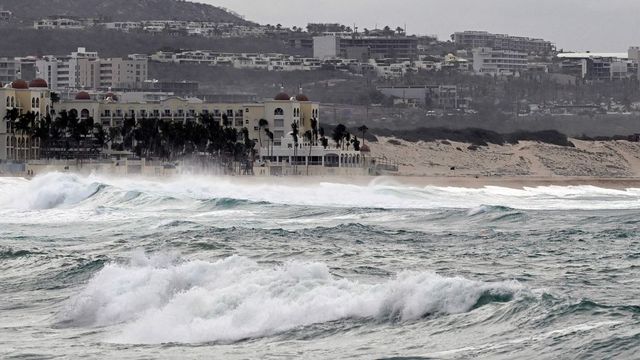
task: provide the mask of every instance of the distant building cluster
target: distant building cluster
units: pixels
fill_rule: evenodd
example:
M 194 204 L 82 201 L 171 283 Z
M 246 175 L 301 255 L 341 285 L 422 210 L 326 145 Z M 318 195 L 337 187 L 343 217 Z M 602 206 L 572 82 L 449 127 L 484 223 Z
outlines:
M 165 32 L 192 36 L 215 37 L 260 37 L 266 35 L 269 29 L 263 26 L 248 26 L 231 23 L 211 22 L 203 22 L 163 20 L 128 21 L 112 22 L 97 18 L 50 17 L 34 21 L 33 28 L 39 30 L 63 29 L 72 30 L 79 30 L 97 27 L 126 32 L 135 32 L 158 33 Z
M 484 31 L 465 31 L 454 33 L 451 37 L 456 46 L 460 48 L 469 50 L 477 48 L 490 48 L 497 50 L 520 52 L 528 54 L 546 55 L 551 54 L 555 51 L 555 46 L 552 42 L 541 39 L 537 39 L 525 37 L 514 36 L 503 34 L 494 34 Z

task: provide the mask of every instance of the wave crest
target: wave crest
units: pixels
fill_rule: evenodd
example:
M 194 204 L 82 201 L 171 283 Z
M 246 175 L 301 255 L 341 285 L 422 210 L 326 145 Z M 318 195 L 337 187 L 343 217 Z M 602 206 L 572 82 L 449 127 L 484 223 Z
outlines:
M 321 263 L 290 262 L 275 268 L 262 266 L 247 258 L 234 256 L 216 262 L 196 261 L 177 263 L 169 258 L 150 258 L 139 256 L 128 265 L 110 264 L 97 273 L 82 292 L 70 300 L 61 320 L 76 326 L 98 326 L 121 325 L 119 333 L 112 341 L 118 343 L 166 343 L 170 342 L 193 343 L 238 340 L 272 335 L 299 327 L 345 319 L 375 319 L 381 321 L 404 321 L 417 320 L 429 314 L 453 314 L 467 312 L 493 301 L 507 301 L 522 288 L 517 282 L 484 283 L 460 278 L 448 278 L 429 272 L 404 272 L 386 282 L 375 284 L 366 284 L 332 276 L 327 266 Z

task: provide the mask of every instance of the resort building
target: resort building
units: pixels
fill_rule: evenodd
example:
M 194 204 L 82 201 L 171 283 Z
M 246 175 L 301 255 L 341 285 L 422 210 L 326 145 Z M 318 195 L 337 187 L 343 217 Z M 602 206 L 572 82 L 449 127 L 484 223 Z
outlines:
M 516 75 L 527 69 L 528 57 L 526 53 L 506 50 L 499 50 L 482 47 L 473 49 L 473 68 L 475 73 L 482 75 L 487 74 L 495 76 L 510 75 Z
M 141 96 L 135 97 L 127 93 L 92 93 L 81 91 L 75 95 L 74 100 L 65 100 L 55 107 L 57 111 L 65 110 L 76 114 L 80 119 L 91 117 L 105 127 L 121 126 L 126 118 L 140 119 L 145 118 L 157 118 L 164 121 L 179 121 L 183 122 L 196 121 L 200 114 L 208 114 L 222 124 L 223 116 L 228 120 L 228 125 L 239 130 L 246 127 L 249 131 L 250 138 L 260 143 L 268 139 L 264 129 L 268 128 L 274 135 L 273 145 L 278 146 L 282 143 L 282 139 L 290 132 L 292 123 L 298 124 L 301 135 L 305 131 L 311 129 L 311 119 L 319 119 L 319 103 L 311 101 L 301 93 L 294 97 L 290 97 L 286 93 L 282 92 L 273 99 L 257 103 L 214 103 L 195 98 L 184 98 L 173 96 L 165 96 L 158 98 L 152 98 Z M 267 126 L 261 128 L 259 124 L 261 119 L 267 120 Z
M 454 33 L 451 37 L 454 43 L 460 48 L 469 50 L 477 48 L 492 48 L 496 50 L 501 50 L 517 52 L 523 52 L 529 54 L 550 54 L 555 51 L 555 47 L 552 42 L 541 39 L 506 35 L 507 34 L 494 34 L 484 31 L 465 31 Z
M 11 119 L 10 113 L 15 110 L 15 116 L 19 117 L 30 112 L 34 115 L 34 119 L 39 119 L 43 117 L 51 111 L 51 107 L 50 92 L 46 82 L 42 79 L 36 79 L 28 83 L 23 80 L 16 80 L 5 85 L 0 84 L 0 161 L 27 161 L 39 158 L 39 140 L 31 137 L 30 135 L 22 133 L 17 121 L 18 119 Z

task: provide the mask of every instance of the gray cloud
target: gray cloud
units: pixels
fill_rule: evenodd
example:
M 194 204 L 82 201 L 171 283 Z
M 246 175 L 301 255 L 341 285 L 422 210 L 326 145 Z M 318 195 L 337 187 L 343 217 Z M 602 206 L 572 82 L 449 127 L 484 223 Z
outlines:
M 406 24 L 410 33 L 435 34 L 441 39 L 447 39 L 452 32 L 460 30 L 481 30 L 544 38 L 555 42 L 559 48 L 598 51 L 625 51 L 630 45 L 640 45 L 640 23 L 637 19 L 640 2 L 633 0 L 460 0 L 453 1 L 431 0 L 398 0 L 394 1 L 374 0 L 198 0 L 215 5 L 226 7 L 246 16 L 250 20 L 266 23 L 303 26 L 310 22 L 339 22 L 347 24 L 355 23 L 361 28 L 381 27 L 388 24 L 394 27 Z

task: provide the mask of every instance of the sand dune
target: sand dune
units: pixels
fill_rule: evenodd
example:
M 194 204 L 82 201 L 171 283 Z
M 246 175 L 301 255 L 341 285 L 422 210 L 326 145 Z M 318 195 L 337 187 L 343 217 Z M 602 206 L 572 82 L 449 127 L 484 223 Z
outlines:
M 576 148 L 558 146 L 533 142 L 522 142 L 516 145 L 473 147 L 468 144 L 445 141 L 411 143 L 406 141 L 381 137 L 377 143 L 369 143 L 373 156 L 386 158 L 399 163 L 400 174 L 407 176 L 448 177 L 507 177 L 556 178 L 567 177 L 578 178 L 582 177 L 610 179 L 640 178 L 640 144 L 626 141 L 616 141 L 596 142 L 571 139 Z

